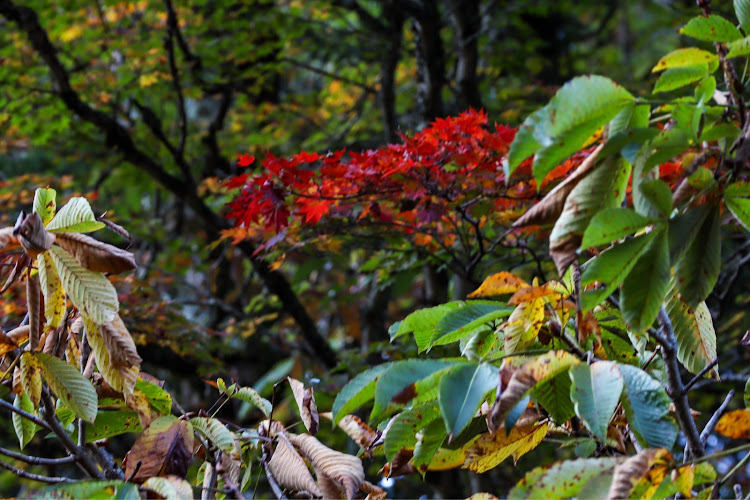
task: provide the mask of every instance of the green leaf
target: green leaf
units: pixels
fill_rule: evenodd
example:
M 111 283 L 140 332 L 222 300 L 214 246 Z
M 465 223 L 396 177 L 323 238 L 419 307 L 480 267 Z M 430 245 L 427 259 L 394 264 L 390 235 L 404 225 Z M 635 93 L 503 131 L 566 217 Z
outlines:
M 656 216 L 666 217 L 670 217 L 673 207 L 672 193 L 668 185 L 660 179 L 645 180 L 640 187 L 644 200 L 650 204 Z
M 337 395 L 332 408 L 333 418 L 333 425 L 335 426 L 343 416 L 352 412 L 371 400 L 375 396 L 376 383 L 378 379 L 393 363 L 387 363 L 375 366 L 359 374 L 353 379 L 345 385 Z
M 734 41 L 726 45 L 728 49 L 727 57 L 729 59 L 737 57 L 745 56 L 750 54 L 750 36 Z
M 651 243 L 623 282 L 620 295 L 622 315 L 632 331 L 644 331 L 652 325 L 658 314 L 669 286 L 670 274 L 670 264 L 667 232 L 661 227 L 653 231 L 656 235 Z
M 162 388 L 155 384 L 138 377 L 135 387 L 136 390 L 140 390 L 147 398 L 151 407 L 162 416 L 171 414 L 172 403 L 172 399 L 170 394 Z
M 260 394 L 251 387 L 242 387 L 232 394 L 231 397 L 237 399 L 244 401 L 250 404 L 261 411 L 265 417 L 269 416 L 272 409 L 272 405 L 270 401 L 260 396 Z
M 709 213 L 698 230 L 697 235 L 686 249 L 684 255 L 675 263 L 675 272 L 677 287 L 686 303 L 691 307 L 696 307 L 701 301 L 705 300 L 713 289 L 718 278 L 721 266 L 721 239 L 720 216 L 718 207 L 712 207 Z
M 711 317 L 705 302 L 701 302 L 694 311 L 680 295 L 672 279 L 668 293 L 665 309 L 672 323 L 677 342 L 677 353 L 678 359 L 689 372 L 697 374 L 717 356 L 716 346 L 716 335 Z M 715 366 L 707 375 L 712 378 L 718 378 L 718 371 Z
M 724 190 L 724 203 L 738 221 L 744 226 L 746 230 L 750 231 L 750 183 L 744 182 L 731 184 Z
M 128 410 L 120 410 L 118 411 L 103 411 L 98 413 L 93 424 L 87 424 L 86 438 L 86 442 L 94 442 L 98 440 L 123 434 L 143 431 L 137 412 Z M 74 439 L 77 439 L 77 433 L 74 433 Z
M 442 345 L 457 341 L 487 324 L 496 320 L 510 315 L 513 309 L 498 302 L 484 301 L 467 301 L 441 318 L 434 330 L 428 346 Z
M 95 231 L 104 227 L 105 224 L 97 220 L 87 200 L 81 197 L 73 197 L 66 205 L 61 208 L 47 226 L 47 230 L 54 232 L 80 232 L 85 233 Z
M 236 451 L 234 441 L 234 434 L 221 422 L 214 418 L 196 417 L 189 420 L 193 428 L 201 433 L 220 449 L 226 453 L 235 455 Z
M 65 292 L 56 267 L 49 252 L 42 252 L 37 257 L 37 265 L 41 289 L 44 297 L 44 310 L 47 327 L 52 328 L 58 328 L 67 313 L 67 308 Z
M 413 409 L 405 410 L 392 419 L 389 425 L 388 431 L 385 436 L 384 449 L 387 460 L 391 462 L 398 452 L 405 448 L 406 450 L 414 449 L 417 442 L 417 432 L 440 417 L 440 411 L 437 402 L 431 402 L 417 407 Z
M 517 166 L 523 161 L 538 151 L 542 146 L 535 136 L 535 131 L 542 139 L 546 139 L 546 134 L 542 133 L 546 124 L 549 120 L 547 106 L 536 111 L 527 117 L 519 128 L 510 147 L 508 155 L 508 170 L 506 173 L 506 179 L 509 179 Z
M 496 389 L 498 382 L 498 369 L 488 364 L 465 364 L 457 366 L 446 373 L 440 381 L 439 390 L 439 403 L 449 436 L 449 441 L 459 434 L 470 422 L 489 391 Z
M 731 42 L 742 37 L 741 32 L 729 21 L 718 15 L 713 14 L 706 17 L 702 16 L 698 16 L 690 20 L 679 32 L 684 35 L 701 40 L 713 42 Z
M 700 137 L 701 140 L 710 142 L 720 140 L 725 141 L 729 144 L 733 143 L 739 135 L 741 131 L 735 124 L 724 123 L 721 123 L 705 128 Z
M 652 223 L 653 221 L 629 209 L 617 207 L 615 208 L 607 208 L 598 212 L 592 217 L 591 221 L 585 231 L 581 245 L 580 247 L 584 249 L 610 243 L 632 234 Z
M 616 245 L 606 250 L 586 264 L 581 280 L 582 285 L 587 285 L 599 281 L 604 284 L 604 288 L 598 290 L 585 292 L 582 296 L 584 310 L 589 310 L 602 302 L 618 287 L 631 271 L 640 257 L 648 248 L 654 237 L 655 233 L 651 232 Z
M 48 251 L 58 271 L 64 288 L 74 305 L 98 324 L 105 324 L 113 321 L 119 308 L 119 304 L 117 294 L 113 286 L 107 278 L 101 273 L 90 271 L 84 268 L 69 253 L 54 244 Z
M 377 380 L 375 391 L 375 401 L 369 421 L 376 421 L 381 418 L 390 406 L 405 404 L 416 396 L 416 382 L 425 378 L 435 372 L 452 365 L 453 362 L 438 360 L 410 359 L 393 363 L 387 369 Z
M 97 499 L 140 500 L 140 495 L 138 485 L 134 483 L 117 480 L 87 480 L 67 484 L 50 486 L 40 490 L 35 491 L 32 496 L 36 498 L 53 499 L 57 498 L 62 499 L 74 499 L 78 498 Z
M 536 384 L 532 389 L 531 394 L 544 408 L 556 423 L 561 424 L 566 422 L 575 415 L 575 408 L 570 396 L 570 389 L 572 382 L 569 373 L 565 370 L 548 379 Z
M 27 444 L 31 441 L 36 433 L 40 428 L 36 424 L 14 412 L 11 413 L 13 426 L 18 439 L 20 448 L 24 449 Z M 33 404 L 29 397 L 24 392 L 21 396 L 15 395 L 13 406 L 32 414 L 37 415 Z
M 437 451 L 444 442 L 447 435 L 447 433 L 443 419 L 436 418 L 416 434 L 417 439 L 414 448 L 414 453 L 411 462 L 423 476 Z
M 603 457 L 557 462 L 550 467 L 546 466 L 537 467 L 526 474 L 508 494 L 509 500 L 524 499 L 555 498 L 567 498 L 576 497 L 583 487 L 596 478 L 605 474 L 616 466 L 617 459 L 613 457 Z
M 33 212 L 38 213 L 44 225 L 46 225 L 54 217 L 56 208 L 56 190 L 49 188 L 38 188 L 35 192 L 33 204 Z
M 661 74 L 655 84 L 653 94 L 671 91 L 680 88 L 689 84 L 700 80 L 708 74 L 708 64 L 703 63 L 698 65 L 681 67 L 668 69 Z
M 98 402 L 97 393 L 90 381 L 84 377 L 75 367 L 54 356 L 42 353 L 34 353 L 41 367 L 43 375 L 49 386 L 59 399 L 79 417 L 89 422 L 94 422 L 97 414 Z
M 677 426 L 669 412 L 671 400 L 660 383 L 641 369 L 633 366 L 620 364 L 619 368 L 625 381 L 625 389 L 622 394 L 622 401 L 630 427 L 639 442 L 643 447 L 672 449 L 678 433 Z
M 677 49 L 662 57 L 654 67 L 651 72 L 656 72 L 671 68 L 675 68 L 688 66 L 692 66 L 713 61 L 719 59 L 716 54 L 701 49 L 689 47 Z
M 500 346 L 496 349 L 495 347 L 499 340 L 498 336 L 492 328 L 486 327 L 476 332 L 470 337 L 461 350 L 461 354 L 468 359 L 473 361 L 482 359 L 489 355 L 493 351 L 497 353 L 501 350 L 502 346 Z
M 734 0 L 733 3 L 736 16 L 739 21 L 742 28 L 746 33 L 750 33 L 750 0 Z
M 401 335 L 413 332 L 415 340 L 420 352 L 424 351 L 428 346 L 434 332 L 436 326 L 441 319 L 450 312 L 464 305 L 462 301 L 457 301 L 428 308 L 421 309 L 413 312 L 406 317 L 402 322 L 396 334 L 392 336 L 391 341 L 401 336 Z
M 679 260 L 696 237 L 709 213 L 709 207 L 706 205 L 700 205 L 690 209 L 686 212 L 677 216 L 670 220 L 669 225 L 670 255 L 670 260 L 673 266 Z
M 698 112 L 698 117 L 702 112 L 702 107 L 707 105 L 712 98 L 716 89 L 716 79 L 711 75 L 710 75 L 703 78 L 699 84 L 695 87 L 695 98 L 697 102 L 697 108 L 692 108 Z
M 582 363 L 570 368 L 570 375 L 572 382 L 570 392 L 575 408 L 576 414 L 581 417 L 588 429 L 602 442 L 606 441 L 609 422 L 618 404 L 624 384 L 622 376 L 616 363 L 607 361 L 599 361 L 589 365 Z

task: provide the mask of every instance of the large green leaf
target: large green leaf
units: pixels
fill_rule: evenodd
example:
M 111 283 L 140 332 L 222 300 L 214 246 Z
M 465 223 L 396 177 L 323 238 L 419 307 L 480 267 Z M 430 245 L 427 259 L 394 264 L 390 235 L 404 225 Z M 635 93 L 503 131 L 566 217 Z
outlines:
M 587 428 L 598 438 L 602 441 L 606 441 L 609 422 L 618 404 L 624 384 L 622 376 L 616 363 L 606 361 L 600 361 L 592 364 L 581 363 L 570 368 L 570 374 L 572 382 L 570 393 L 575 406 L 576 414 L 581 417 Z
M 14 429 L 19 442 L 20 449 L 23 449 L 33 438 L 39 428 L 36 424 L 14 412 L 11 415 Z M 34 406 L 29 397 L 25 393 L 20 396 L 16 395 L 13 403 L 14 407 L 18 408 L 32 414 L 36 414 Z
M 440 417 L 440 410 L 436 401 L 407 410 L 403 411 L 393 418 L 389 425 L 388 431 L 385 436 L 384 449 L 387 460 L 391 462 L 398 452 L 404 449 L 410 450 L 414 448 L 417 442 L 417 432 L 432 422 Z
M 730 42 L 738 39 L 742 37 L 741 32 L 729 21 L 718 15 L 713 14 L 708 16 L 697 16 L 690 20 L 679 32 L 684 35 L 701 40 L 715 42 Z
M 377 380 L 375 391 L 375 398 L 370 421 L 376 421 L 383 416 L 389 406 L 405 404 L 416 396 L 416 382 L 425 378 L 435 372 L 452 365 L 451 361 L 415 359 L 410 359 L 391 364 L 385 372 Z
M 745 32 L 746 33 L 750 33 L 750 0 L 734 0 L 733 3 L 736 16 L 740 23 L 740 25 Z
M 484 301 L 467 301 L 441 318 L 434 330 L 428 346 L 442 345 L 457 341 L 489 323 L 506 316 L 510 315 L 513 309 L 498 302 Z
M 540 403 L 549 414 L 555 422 L 562 425 L 575 415 L 575 408 L 570 396 L 570 389 L 572 382 L 567 370 L 559 373 L 554 376 L 536 384 L 531 391 L 531 395 Z
M 594 215 L 585 231 L 581 245 L 584 249 L 610 243 L 633 234 L 653 222 L 653 220 L 643 216 L 630 209 L 616 207 L 603 209 Z
M 575 78 L 564 85 L 546 106 L 527 118 L 515 138 L 509 153 L 509 174 L 524 160 L 536 152 L 533 167 L 534 176 L 539 186 L 547 173 L 573 153 L 581 148 L 587 139 L 597 130 L 613 118 L 624 108 L 634 101 L 633 96 L 626 90 L 608 78 L 596 75 L 588 75 Z
M 656 72 L 671 68 L 675 68 L 688 66 L 692 66 L 717 60 L 718 56 L 716 54 L 697 48 L 690 47 L 677 49 L 663 56 L 657 63 L 651 71 Z
M 670 270 L 669 248 L 667 233 L 663 226 L 654 230 L 656 234 L 649 246 L 637 262 L 624 281 L 620 292 L 622 315 L 632 331 L 643 331 L 649 328 L 656 319 L 669 286 Z
M 438 418 L 432 421 L 417 433 L 417 438 L 412 459 L 412 463 L 423 476 L 437 451 L 446 439 L 447 433 L 443 419 Z
M 479 360 L 489 356 L 491 352 L 499 355 L 502 349 L 502 345 L 497 345 L 500 339 L 493 329 L 488 326 L 477 331 L 468 339 L 464 338 L 465 342 L 462 347 L 460 354 L 470 360 Z
M 333 419 L 333 425 L 335 426 L 343 416 L 352 412 L 374 398 L 377 379 L 393 364 L 390 363 L 380 364 L 359 374 L 342 388 L 337 395 L 332 407 Z
M 90 381 L 84 377 L 75 367 L 54 356 L 42 353 L 34 353 L 41 367 L 44 378 L 49 386 L 59 399 L 79 417 L 89 422 L 94 422 L 97 414 L 98 402 L 97 393 Z
M 698 230 L 697 235 L 686 249 L 684 253 L 675 265 L 675 272 L 677 287 L 681 295 L 690 307 L 696 307 L 701 301 L 705 300 L 713 289 L 718 278 L 721 266 L 721 239 L 720 216 L 718 207 L 712 207 L 709 213 Z
M 103 274 L 87 270 L 80 265 L 73 256 L 54 244 L 49 251 L 53 261 L 57 268 L 65 290 L 77 308 L 87 315 L 97 324 L 105 324 L 113 321 L 119 308 L 119 304 L 116 291 L 111 283 Z
M 633 366 L 620 364 L 619 368 L 625 381 L 625 389 L 622 394 L 622 401 L 630 427 L 641 445 L 645 447 L 671 449 L 674 443 L 678 433 L 677 425 L 669 414 L 671 401 L 661 384 L 641 369 Z
M 95 231 L 104 227 L 104 223 L 97 221 L 88 201 L 84 198 L 80 197 L 73 197 L 66 205 L 61 208 L 47 226 L 47 230 L 55 232 L 90 232 Z
M 724 202 L 726 206 L 740 223 L 744 226 L 746 230 L 750 231 L 750 183 L 744 182 L 741 182 L 728 185 L 724 192 Z
M 640 186 L 643 197 L 652 207 L 655 216 L 660 217 L 669 217 L 673 209 L 673 198 L 672 193 L 668 185 L 660 179 L 645 180 Z
M 701 302 L 694 310 L 686 302 L 679 293 L 673 280 L 670 284 L 665 309 L 672 323 L 677 342 L 678 359 L 690 373 L 697 374 L 717 356 L 716 345 L 716 335 L 711 317 L 705 302 Z M 715 366 L 707 375 L 713 378 L 718 378 L 718 372 Z
M 140 378 L 136 381 L 135 390 L 140 390 L 147 398 L 151 407 L 158 413 L 163 416 L 171 413 L 172 403 L 172 399 L 170 394 L 162 388 L 155 384 Z
M 612 294 L 627 276 L 650 245 L 654 237 L 653 232 L 626 241 L 609 248 L 587 263 L 581 277 L 581 285 L 587 285 L 598 281 L 604 284 L 603 288 L 593 291 L 585 292 L 582 296 L 584 310 L 589 310 L 599 304 Z
M 707 205 L 700 205 L 690 209 L 686 212 L 675 217 L 669 221 L 670 260 L 673 266 L 679 260 L 697 236 L 710 210 Z
M 459 308 L 464 304 L 461 300 L 428 308 L 420 309 L 409 314 L 401 323 L 397 331 L 391 338 L 391 341 L 405 334 L 413 332 L 415 340 L 419 348 L 420 352 L 427 349 L 434 332 L 436 326 L 441 319 L 450 312 Z
M 140 500 L 140 496 L 138 484 L 117 480 L 88 480 L 60 485 L 50 486 L 40 490 L 35 491 L 32 496 L 33 498 L 56 499 L 74 499 L 78 498 L 97 499 Z
M 704 63 L 693 66 L 687 66 L 668 69 L 661 74 L 655 84 L 653 92 L 656 93 L 671 91 L 702 79 L 708 74 L 708 64 Z
M 452 369 L 445 374 L 440 381 L 438 401 L 449 436 L 449 440 L 458 435 L 470 422 L 489 391 L 496 389 L 498 382 L 498 369 L 488 364 L 463 364 Z
M 102 439 L 119 435 L 126 433 L 142 432 L 142 428 L 140 422 L 137 412 L 129 410 L 120 410 L 116 411 L 103 411 L 98 413 L 93 424 L 87 424 L 86 439 L 87 442 L 93 442 Z
M 50 328 L 57 328 L 61 323 L 67 312 L 65 292 L 56 267 L 49 252 L 42 252 L 37 257 L 37 265 L 41 288 L 44 296 L 44 309 L 47 326 Z
M 33 203 L 33 211 L 38 214 L 45 225 L 54 217 L 56 209 L 56 190 L 49 188 L 38 188 L 35 192 Z
M 576 497 L 582 488 L 592 480 L 599 476 L 603 475 L 615 467 L 617 458 L 612 457 L 582 459 L 555 463 L 551 467 L 547 466 L 537 467 L 526 474 L 508 494 L 508 499 L 570 498 Z

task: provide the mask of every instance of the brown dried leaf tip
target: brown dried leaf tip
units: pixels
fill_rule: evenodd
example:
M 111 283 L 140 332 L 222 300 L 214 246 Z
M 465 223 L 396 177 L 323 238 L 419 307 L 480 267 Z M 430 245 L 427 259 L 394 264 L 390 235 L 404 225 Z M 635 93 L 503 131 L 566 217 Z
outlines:
M 46 230 L 40 216 L 36 213 L 26 214 L 25 212 L 21 212 L 13 229 L 13 235 L 17 237 L 25 251 L 27 255 L 33 258 L 40 253 L 50 249 L 55 240 L 55 235 Z

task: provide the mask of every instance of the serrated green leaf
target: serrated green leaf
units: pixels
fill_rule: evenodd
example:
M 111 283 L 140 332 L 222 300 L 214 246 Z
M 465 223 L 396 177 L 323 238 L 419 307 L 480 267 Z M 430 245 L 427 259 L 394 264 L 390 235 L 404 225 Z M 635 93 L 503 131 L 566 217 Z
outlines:
M 668 69 L 661 74 L 655 84 L 653 94 L 671 91 L 680 88 L 689 84 L 700 80 L 708 74 L 708 64 L 703 63 L 698 65 L 681 67 Z
M 496 389 L 498 382 L 498 369 L 488 364 L 464 364 L 456 367 L 447 372 L 440 380 L 438 402 L 451 440 L 460 433 L 470 422 L 489 391 Z
M 455 364 L 449 361 L 416 359 L 410 359 L 393 363 L 387 369 L 376 381 L 374 404 L 370 417 L 370 421 L 376 421 L 382 417 L 390 406 L 407 404 L 416 394 L 416 382 L 425 378 L 435 372 Z
M 388 431 L 385 436 L 384 449 L 386 457 L 390 463 L 398 452 L 405 448 L 406 450 L 414 449 L 417 442 L 417 433 L 426 426 L 440 417 L 440 410 L 437 402 L 432 402 L 408 410 L 404 410 L 391 420 Z
M 135 389 L 140 391 L 145 395 L 153 409 L 162 416 L 171 414 L 172 398 L 170 394 L 162 388 L 155 384 L 140 378 L 136 381 Z
M 467 301 L 460 307 L 451 311 L 441 318 L 435 327 L 433 334 L 427 347 L 442 345 L 457 341 L 487 324 L 496 320 L 510 315 L 514 309 L 498 302 L 482 301 Z
M 718 55 L 701 49 L 691 47 L 677 49 L 667 54 L 661 58 L 653 68 L 651 72 L 656 72 L 671 68 L 675 68 L 688 66 L 692 66 L 713 61 L 718 59 Z
M 702 79 L 700 83 L 696 86 L 694 95 L 697 102 L 697 109 L 694 107 L 694 111 L 698 112 L 698 117 L 702 112 L 702 107 L 706 106 L 713 97 L 717 85 L 716 80 L 711 74 Z
M 31 441 L 40 427 L 31 421 L 14 412 L 11 415 L 14 429 L 19 442 L 20 449 L 24 449 L 27 444 Z M 15 395 L 13 406 L 32 414 L 37 414 L 33 404 L 28 396 L 24 392 L 21 396 Z
M 616 207 L 603 209 L 595 214 L 585 231 L 581 245 L 582 249 L 598 246 L 603 244 L 607 244 L 633 234 L 654 221 L 641 215 L 629 209 Z
M 65 292 L 56 267 L 49 252 L 42 252 L 37 257 L 37 264 L 40 283 L 44 298 L 44 304 L 46 323 L 47 328 L 55 328 L 59 327 L 67 312 Z
M 699 205 L 690 209 L 686 212 L 675 217 L 669 221 L 670 259 L 673 266 L 679 260 L 697 236 L 702 226 L 710 211 L 708 205 Z
M 249 387 L 242 387 L 231 395 L 232 398 L 239 399 L 252 405 L 263 413 L 267 417 L 269 416 L 272 409 L 272 403 L 266 399 L 261 397 L 255 390 Z
M 673 207 L 672 193 L 668 185 L 660 179 L 645 180 L 640 186 L 641 192 L 645 201 L 649 203 L 653 209 L 654 215 L 658 217 L 670 217 Z
M 117 411 L 103 411 L 98 413 L 93 424 L 86 424 L 86 442 L 94 442 L 98 440 L 127 433 L 143 432 L 137 412 L 130 410 L 119 410 Z M 77 439 L 77 431 L 72 438 Z
M 49 188 L 38 188 L 35 192 L 33 204 L 33 212 L 38 213 L 44 225 L 48 224 L 50 220 L 54 217 L 56 209 L 56 190 Z
M 570 392 L 575 408 L 576 414 L 581 418 L 588 429 L 601 441 L 606 441 L 609 422 L 618 404 L 624 384 L 623 378 L 616 363 L 607 361 L 598 361 L 589 366 L 583 362 L 570 368 L 570 375 L 572 382 Z
M 670 270 L 669 248 L 667 233 L 663 227 L 654 231 L 656 234 L 652 242 L 637 262 L 622 284 L 620 295 L 620 304 L 623 317 L 632 331 L 644 331 L 652 325 L 658 314 L 669 286 Z
M 48 251 L 59 273 L 64 289 L 77 308 L 92 319 L 96 324 L 105 324 L 113 321 L 119 308 L 119 304 L 116 291 L 111 283 L 103 274 L 90 271 L 84 268 L 76 261 L 74 257 L 58 246 L 54 245 Z
M 214 418 L 200 417 L 196 417 L 189 420 L 193 428 L 201 433 L 220 449 L 226 453 L 234 455 L 236 452 L 234 441 L 234 434 L 221 422 Z
M 671 401 L 661 384 L 641 369 L 633 366 L 620 364 L 619 368 L 625 381 L 625 389 L 622 394 L 622 401 L 630 427 L 641 445 L 644 447 L 672 449 L 678 433 L 677 426 L 670 414 L 670 407 Z
M 716 335 L 711 317 L 705 302 L 701 302 L 694 311 L 680 295 L 672 279 L 667 296 L 665 309 L 671 321 L 677 342 L 677 353 L 678 359 L 689 372 L 697 374 L 716 357 Z M 712 378 L 718 378 L 718 371 L 715 366 L 707 375 Z
M 736 16 L 739 21 L 742 28 L 746 33 L 750 32 L 750 0 L 734 0 L 733 3 Z
M 392 340 L 405 334 L 413 333 L 415 341 L 421 352 L 427 348 L 436 326 L 441 319 L 447 314 L 463 305 L 463 301 L 457 301 L 428 308 L 420 309 L 409 314 L 402 322 L 397 332 L 391 339 Z
M 532 388 L 531 393 L 535 400 L 539 402 L 549 414 L 556 423 L 561 424 L 566 422 L 575 415 L 575 410 L 574 405 L 570 397 L 570 387 L 572 383 L 569 373 L 565 370 L 537 384 Z
M 489 355 L 492 351 L 498 352 L 503 346 L 499 346 L 497 350 L 495 347 L 499 339 L 493 328 L 486 327 L 478 331 L 470 337 L 461 350 L 461 354 L 468 359 L 473 361 L 482 359 Z
M 701 140 L 710 142 L 719 140 L 721 141 L 725 141 L 729 144 L 733 143 L 739 135 L 741 131 L 735 124 L 724 123 L 720 123 L 709 127 L 706 127 L 700 137 Z
M 677 286 L 681 296 L 690 307 L 695 307 L 701 302 L 706 299 L 714 287 L 718 278 L 721 266 L 721 240 L 720 217 L 718 207 L 712 207 L 698 230 L 697 235 L 685 250 L 684 254 L 677 261 L 675 265 L 675 274 Z
M 654 237 L 655 233 L 651 232 L 616 245 L 606 250 L 587 263 L 581 277 L 581 285 L 587 285 L 598 281 L 604 284 L 603 289 L 585 292 L 582 296 L 584 310 L 589 310 L 602 302 L 617 289 L 633 268 L 638 260 L 648 248 Z
M 80 197 L 72 197 L 66 205 L 61 208 L 47 226 L 47 230 L 54 232 L 83 232 L 83 233 L 95 231 L 104 227 L 104 223 L 97 221 L 88 201 L 84 198 Z
M 87 480 L 67 484 L 50 486 L 33 492 L 32 498 L 57 499 L 74 499 L 78 498 L 97 499 L 140 500 L 140 495 L 138 485 L 134 483 L 116 480 Z
M 567 498 L 576 497 L 583 487 L 595 478 L 603 475 L 614 468 L 617 462 L 615 457 L 603 457 L 557 462 L 550 467 L 546 466 L 537 467 L 526 474 L 508 494 L 509 500 L 524 499 L 553 498 Z
M 332 408 L 333 420 L 333 425 L 336 425 L 344 415 L 349 414 L 374 398 L 377 380 L 393 363 L 385 363 L 369 369 L 359 374 L 353 379 L 345 385 L 337 395 Z
M 718 15 L 712 14 L 706 17 L 704 16 L 697 16 L 690 20 L 684 27 L 679 30 L 679 33 L 700 40 L 715 42 L 730 42 L 738 39 L 742 37 L 741 33 L 731 22 Z
M 54 356 L 42 353 L 34 353 L 41 367 L 44 378 L 49 386 L 59 399 L 79 417 L 89 422 L 93 422 L 97 416 L 98 400 L 97 393 L 90 381 L 84 377 L 75 367 Z

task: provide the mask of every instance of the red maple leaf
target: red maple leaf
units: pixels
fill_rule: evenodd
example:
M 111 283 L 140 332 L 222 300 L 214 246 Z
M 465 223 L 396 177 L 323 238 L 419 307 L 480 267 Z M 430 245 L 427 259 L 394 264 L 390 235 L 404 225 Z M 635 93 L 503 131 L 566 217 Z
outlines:
M 299 203 L 298 213 L 304 216 L 304 222 L 307 224 L 315 224 L 321 220 L 323 216 L 327 215 L 329 213 L 331 202 L 330 200 L 326 200 L 311 198 L 302 198 Z
M 241 167 L 247 167 L 251 165 L 255 160 L 255 157 L 252 155 L 243 154 L 241 155 L 237 155 L 238 160 L 237 165 Z

